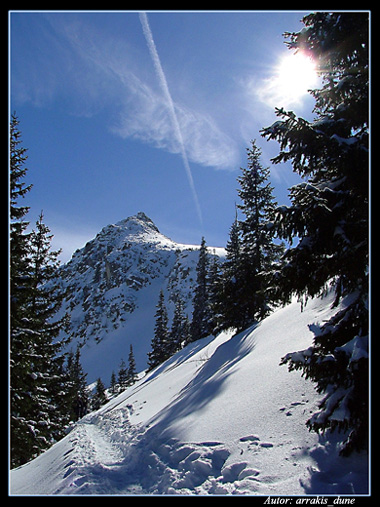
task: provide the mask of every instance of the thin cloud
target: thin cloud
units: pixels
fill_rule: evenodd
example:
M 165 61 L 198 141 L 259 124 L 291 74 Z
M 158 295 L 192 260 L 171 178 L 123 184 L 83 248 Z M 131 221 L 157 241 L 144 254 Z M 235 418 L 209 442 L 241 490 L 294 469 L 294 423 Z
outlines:
M 147 14 L 143 11 L 139 16 L 147 44 L 155 69 L 159 81 L 161 86 L 170 118 L 178 144 L 179 144 L 180 152 L 188 181 L 191 191 L 199 220 L 201 225 L 203 224 L 202 214 L 200 205 L 193 178 L 188 159 L 182 134 L 181 128 L 178 121 L 177 115 L 165 75 L 160 60 L 153 37 L 149 24 Z
M 125 102 L 117 120 L 112 127 L 112 131 L 124 138 L 132 137 L 166 150 L 171 153 L 180 154 L 182 148 L 176 135 L 165 100 L 162 95 L 157 93 L 149 86 L 134 75 L 129 75 L 126 80 L 127 92 L 124 98 Z M 183 146 L 189 161 L 205 166 L 221 169 L 234 170 L 239 162 L 239 155 L 237 145 L 229 136 L 220 130 L 211 116 L 187 107 L 183 104 L 174 103 L 175 112 L 182 136 Z
M 115 134 L 124 138 L 131 137 L 173 153 L 180 154 L 183 148 L 189 161 L 200 165 L 217 169 L 234 170 L 239 162 L 239 149 L 234 139 L 220 129 L 213 117 L 202 110 L 191 108 L 184 103 L 173 102 L 173 107 L 182 137 L 183 146 L 178 140 L 166 99 L 159 91 L 156 83 L 140 61 L 141 53 L 126 40 L 110 36 L 93 27 L 82 22 L 81 18 L 69 19 L 64 17 L 47 15 L 43 18 L 49 22 L 49 30 L 44 30 L 43 52 L 29 54 L 29 62 L 24 62 L 32 75 L 27 79 L 20 73 L 12 79 L 12 90 L 24 101 L 38 102 L 38 106 L 50 105 L 58 96 L 65 99 L 68 111 L 72 114 L 90 117 L 102 111 L 108 116 L 108 128 Z

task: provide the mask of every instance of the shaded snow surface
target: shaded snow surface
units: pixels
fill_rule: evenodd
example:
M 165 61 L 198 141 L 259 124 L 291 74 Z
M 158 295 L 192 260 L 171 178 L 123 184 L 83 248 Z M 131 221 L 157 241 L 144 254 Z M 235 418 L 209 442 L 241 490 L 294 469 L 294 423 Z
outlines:
M 11 472 L 11 494 L 42 495 L 116 495 L 137 494 L 223 495 L 230 494 L 253 495 L 368 494 L 367 457 L 363 454 L 356 454 L 348 458 L 339 457 L 335 438 L 324 438 L 308 431 L 305 424 L 320 399 L 311 382 L 302 378 L 299 372 L 289 373 L 286 366 L 278 366 L 285 353 L 306 348 L 312 343 L 313 335 L 308 325 L 317 326 L 339 309 L 331 310 L 331 297 L 310 301 L 302 313 L 297 302 L 277 310 L 261 323 L 235 336 L 224 332 L 215 338 L 206 338 L 191 344 L 97 411 L 88 415 L 75 425 L 67 436 L 33 461 Z

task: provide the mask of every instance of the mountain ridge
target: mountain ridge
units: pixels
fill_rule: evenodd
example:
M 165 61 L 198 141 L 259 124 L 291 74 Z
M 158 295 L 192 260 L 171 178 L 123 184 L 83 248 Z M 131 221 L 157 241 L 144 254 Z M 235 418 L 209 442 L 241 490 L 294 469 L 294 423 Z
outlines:
M 173 314 L 175 301 L 179 295 L 185 303 L 185 311 L 191 319 L 193 291 L 196 279 L 196 267 L 200 245 L 187 245 L 175 242 L 161 233 L 153 221 L 143 211 L 104 227 L 99 233 L 82 248 L 77 250 L 69 261 L 60 268 L 56 279 L 62 291 L 66 293 L 59 316 L 69 312 L 71 320 L 69 330 L 72 340 L 68 347 L 73 349 L 79 344 L 82 348 L 82 362 L 90 383 L 100 376 L 107 385 L 113 370 L 117 371 L 121 358 L 127 358 L 130 344 L 134 349 L 137 369 L 142 372 L 146 367 L 146 363 L 154 328 L 154 316 L 160 290 L 164 291 L 169 317 Z M 223 259 L 226 251 L 222 248 L 207 247 L 209 255 Z

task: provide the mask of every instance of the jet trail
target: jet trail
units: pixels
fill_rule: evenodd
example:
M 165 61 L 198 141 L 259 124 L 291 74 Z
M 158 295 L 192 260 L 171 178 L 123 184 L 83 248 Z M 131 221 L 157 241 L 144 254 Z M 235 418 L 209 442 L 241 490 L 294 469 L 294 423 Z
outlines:
M 144 12 L 140 12 L 139 16 L 143 31 L 158 79 L 167 102 L 169 113 L 180 148 L 181 155 L 188 180 L 191 190 L 199 220 L 201 225 L 203 225 L 203 221 L 202 214 L 190 167 L 184 144 L 183 138 L 173 102 L 166 79 L 155 44 L 149 24 L 147 14 Z

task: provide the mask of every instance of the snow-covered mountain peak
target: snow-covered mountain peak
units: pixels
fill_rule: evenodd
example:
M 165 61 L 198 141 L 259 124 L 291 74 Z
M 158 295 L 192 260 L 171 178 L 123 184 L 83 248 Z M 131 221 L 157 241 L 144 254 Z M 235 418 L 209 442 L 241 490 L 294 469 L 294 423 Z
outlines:
M 141 249 L 145 250 L 147 245 L 148 247 L 155 250 L 158 248 L 170 249 L 175 248 L 176 243 L 160 233 L 159 229 L 149 217 L 142 212 L 119 221 L 114 224 L 110 224 L 102 228 L 99 233 L 82 248 L 77 250 L 73 255 L 71 259 L 62 270 L 63 272 L 69 268 L 80 265 L 80 269 L 84 269 L 84 266 L 88 266 L 93 267 L 100 262 L 113 261 L 112 257 L 121 253 L 125 253 L 124 257 L 136 256 Z
M 151 219 L 143 212 L 139 212 L 135 215 L 127 218 L 120 221 L 115 224 L 115 227 L 125 228 L 127 230 L 131 232 L 144 232 L 148 233 L 150 232 L 161 233 L 157 227 Z
M 157 235 L 162 236 L 166 239 L 161 233 L 153 221 L 142 212 L 140 212 L 135 215 L 126 218 L 119 221 L 115 224 L 110 224 L 102 228 L 95 238 L 87 243 L 84 249 L 90 249 L 90 247 L 94 242 L 109 245 L 108 249 L 112 249 L 115 247 L 122 247 L 128 240 L 147 241 L 157 239 Z M 76 253 L 83 254 L 83 248 Z
M 160 290 L 164 292 L 169 315 L 173 314 L 175 302 L 180 295 L 185 304 L 187 313 L 191 318 L 193 291 L 196 278 L 196 266 L 199 254 L 199 245 L 185 245 L 176 243 L 162 234 L 152 220 L 142 211 L 135 215 L 106 226 L 81 249 L 76 251 L 70 261 L 60 269 L 58 277 L 60 286 L 67 293 L 60 312 L 68 312 L 71 318 L 70 333 L 74 339 L 69 347 L 75 348 L 78 343 L 82 346 L 82 361 L 90 383 L 100 376 L 107 385 L 113 370 L 117 370 L 120 359 L 127 357 L 130 344 L 133 345 L 138 370 L 145 370 L 147 357 L 154 331 L 154 316 Z M 209 254 L 224 257 L 224 249 L 209 248 Z

